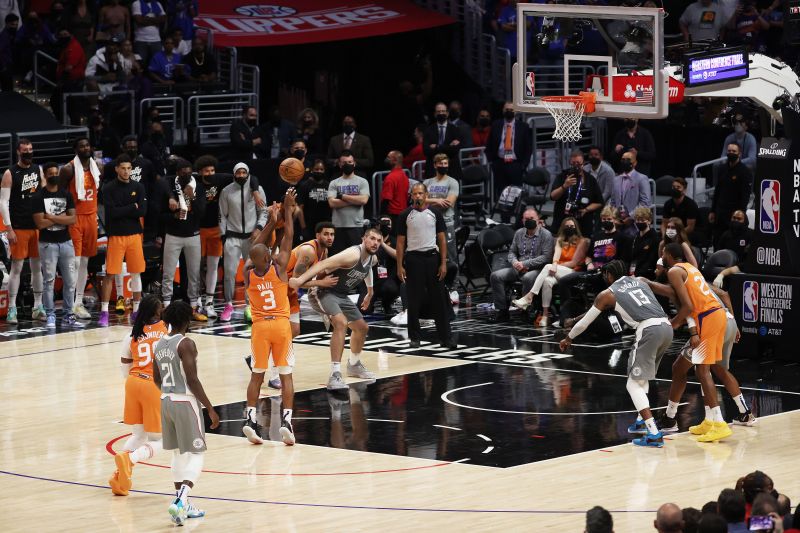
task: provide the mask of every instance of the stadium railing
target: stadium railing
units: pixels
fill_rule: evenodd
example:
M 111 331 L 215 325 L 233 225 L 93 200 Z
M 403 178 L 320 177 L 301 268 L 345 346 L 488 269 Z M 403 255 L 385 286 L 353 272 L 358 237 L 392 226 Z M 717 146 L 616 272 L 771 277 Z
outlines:
M 28 138 L 34 146 L 34 161 L 39 164 L 49 161 L 64 162 L 70 160 L 74 157 L 73 142 L 78 138 L 84 136 L 88 136 L 88 129 L 85 127 L 71 127 L 66 129 L 43 131 L 24 131 L 16 132 L 14 141 L 20 138 Z M 1 145 L 4 149 L 4 144 Z
M 258 110 L 258 95 L 254 93 L 236 93 L 234 94 L 212 94 L 191 96 L 188 100 L 188 126 L 193 129 L 194 142 L 204 145 L 225 145 L 230 143 L 229 135 L 231 122 L 241 117 L 243 106 L 255 106 Z
M 146 111 L 153 107 L 158 108 L 161 122 L 168 125 L 172 128 L 174 144 L 179 145 L 187 144 L 188 138 L 186 119 L 186 106 L 183 98 L 175 96 L 165 96 L 142 99 L 139 103 L 139 111 L 138 122 L 140 126 L 144 123 Z

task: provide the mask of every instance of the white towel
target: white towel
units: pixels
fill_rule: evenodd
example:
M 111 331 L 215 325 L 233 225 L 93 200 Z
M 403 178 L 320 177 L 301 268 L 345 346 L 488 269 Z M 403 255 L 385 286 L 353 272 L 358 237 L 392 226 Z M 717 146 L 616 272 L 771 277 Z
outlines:
M 175 182 L 175 186 L 178 198 L 179 208 L 183 211 L 188 211 L 188 205 L 185 196 L 181 187 L 179 183 L 179 179 L 176 175 Z M 189 181 L 188 185 L 194 192 L 196 189 L 196 182 L 193 176 Z
M 78 201 L 85 201 L 86 199 L 85 181 L 83 178 L 85 171 L 78 156 L 73 159 L 74 175 Z M 95 185 L 95 189 L 99 189 L 100 179 L 100 171 L 94 159 L 90 158 L 89 170 L 94 180 Z

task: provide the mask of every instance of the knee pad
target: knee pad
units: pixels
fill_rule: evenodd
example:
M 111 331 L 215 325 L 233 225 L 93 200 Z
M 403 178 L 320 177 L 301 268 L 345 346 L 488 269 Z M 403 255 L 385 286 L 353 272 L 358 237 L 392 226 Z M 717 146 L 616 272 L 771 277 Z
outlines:
M 189 456 L 184 459 L 183 472 L 184 479 L 195 483 L 199 477 L 203 467 L 204 459 L 204 455 L 201 453 L 187 453 L 182 455 Z
M 648 398 L 647 397 L 647 392 L 649 388 L 649 382 L 645 380 L 636 380 L 629 378 L 627 379 L 626 387 L 637 411 L 642 411 L 642 410 L 650 407 Z
M 141 275 L 138 273 L 131 273 L 131 292 L 136 293 L 142 293 L 142 286 Z

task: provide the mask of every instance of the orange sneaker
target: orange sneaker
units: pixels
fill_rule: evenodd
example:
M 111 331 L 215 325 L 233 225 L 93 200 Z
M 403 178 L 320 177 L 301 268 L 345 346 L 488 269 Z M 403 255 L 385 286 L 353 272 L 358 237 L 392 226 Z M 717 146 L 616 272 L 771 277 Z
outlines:
M 134 465 L 130 459 L 129 452 L 120 452 L 115 457 L 115 461 L 118 471 L 119 488 L 125 493 L 121 495 L 127 495 L 132 485 L 132 470 Z
M 111 489 L 113 494 L 121 496 L 128 496 L 128 490 L 124 490 L 120 485 L 119 478 L 119 471 L 116 469 L 114 473 L 109 480 L 109 485 Z

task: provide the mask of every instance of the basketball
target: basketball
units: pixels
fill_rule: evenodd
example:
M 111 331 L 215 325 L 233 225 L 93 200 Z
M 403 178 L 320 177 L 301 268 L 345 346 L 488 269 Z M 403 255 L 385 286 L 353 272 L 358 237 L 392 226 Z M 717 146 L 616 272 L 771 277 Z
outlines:
M 295 158 L 287 158 L 280 163 L 279 172 L 281 179 L 290 184 L 295 185 L 304 177 L 306 170 L 303 163 L 299 160 Z

